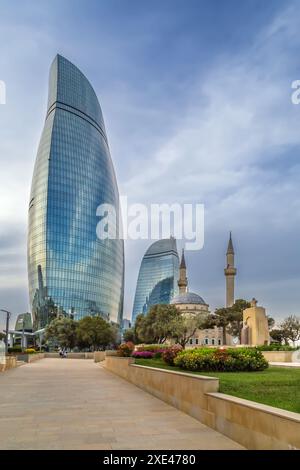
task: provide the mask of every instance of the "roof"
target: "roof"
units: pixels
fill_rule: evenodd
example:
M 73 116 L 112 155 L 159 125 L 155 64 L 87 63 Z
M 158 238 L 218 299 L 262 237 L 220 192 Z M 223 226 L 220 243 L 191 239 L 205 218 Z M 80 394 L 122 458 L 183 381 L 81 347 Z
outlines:
M 182 251 L 182 255 L 181 259 L 180 268 L 186 269 L 186 266 L 184 252 L 184 248 Z
M 197 294 L 192 292 L 185 292 L 187 293 L 177 295 L 172 299 L 171 304 L 198 304 L 207 305 L 203 298 Z
M 155 242 L 149 247 L 145 254 L 145 256 L 149 256 L 172 252 L 178 256 L 177 251 L 176 239 L 172 237 L 168 239 L 162 239 Z
M 228 243 L 227 254 L 234 254 L 234 250 L 232 240 L 231 231 L 230 233 L 229 241 Z

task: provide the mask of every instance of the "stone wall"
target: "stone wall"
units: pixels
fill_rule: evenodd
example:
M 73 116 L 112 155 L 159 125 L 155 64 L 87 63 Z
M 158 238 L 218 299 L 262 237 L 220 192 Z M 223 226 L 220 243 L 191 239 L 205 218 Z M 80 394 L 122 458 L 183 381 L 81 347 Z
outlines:
M 216 378 L 136 365 L 133 358 L 125 358 L 113 356 L 106 356 L 104 366 L 110 371 L 134 384 L 144 390 L 190 415 L 207 425 L 229 437 L 249 449 L 255 450 L 260 449 L 300 449 L 300 414 L 287 411 L 250 401 L 219 393 L 219 380 Z
M 292 356 L 294 351 L 262 351 L 262 353 L 265 358 L 268 362 L 292 362 Z
M 207 392 L 216 392 L 219 388 L 219 379 L 191 374 L 134 365 L 134 359 L 130 358 L 111 356 L 106 356 L 104 366 L 108 369 L 146 391 L 192 416 L 201 421 L 209 425 L 213 426 L 213 416 L 208 410 L 208 401 Z
M 94 354 L 94 362 L 96 362 L 97 363 L 105 360 L 105 355 L 106 357 L 105 351 L 96 351 Z
M 18 361 L 22 361 L 27 363 L 31 363 L 44 358 L 46 354 L 42 353 L 37 353 L 35 354 L 17 354 L 16 358 L 17 358 Z
M 17 358 L 14 356 L 6 356 L 3 371 L 5 370 L 14 369 L 12 368 L 17 367 Z

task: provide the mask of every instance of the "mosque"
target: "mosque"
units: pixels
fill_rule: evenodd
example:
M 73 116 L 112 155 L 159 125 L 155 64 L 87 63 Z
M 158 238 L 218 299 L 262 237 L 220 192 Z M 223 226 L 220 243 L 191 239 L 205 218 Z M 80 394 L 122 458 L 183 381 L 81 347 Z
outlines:
M 186 263 L 183 249 L 180 264 L 178 286 L 179 290 L 179 294 L 174 297 L 170 303 L 174 305 L 185 315 L 191 315 L 201 313 L 205 315 L 210 314 L 209 306 L 201 296 L 188 290 L 188 284 Z M 230 234 L 226 256 L 226 267 L 224 271 L 226 282 L 226 307 L 231 307 L 234 303 L 234 279 L 237 271 L 234 265 L 234 251 L 231 233 Z M 223 345 L 223 328 L 215 326 L 214 328 L 196 331 L 194 336 L 191 338 L 187 347 L 193 347 L 203 345 L 219 346 Z M 234 344 L 235 340 L 231 335 L 226 334 L 226 345 Z

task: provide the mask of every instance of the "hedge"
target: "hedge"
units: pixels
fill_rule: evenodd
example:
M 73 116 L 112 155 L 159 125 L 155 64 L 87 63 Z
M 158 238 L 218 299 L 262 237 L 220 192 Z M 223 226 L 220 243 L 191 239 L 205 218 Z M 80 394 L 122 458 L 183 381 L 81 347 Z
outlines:
M 174 358 L 174 365 L 186 370 L 197 371 L 222 371 L 226 372 L 237 371 L 260 371 L 268 368 L 268 363 L 263 356 L 262 352 L 255 348 L 235 348 L 221 349 L 197 348 L 197 349 L 182 351 Z

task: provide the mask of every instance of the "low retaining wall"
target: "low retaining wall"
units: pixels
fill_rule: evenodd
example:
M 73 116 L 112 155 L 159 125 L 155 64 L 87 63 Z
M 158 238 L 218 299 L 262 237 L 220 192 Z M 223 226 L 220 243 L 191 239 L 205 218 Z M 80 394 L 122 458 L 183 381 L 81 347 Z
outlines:
M 239 398 L 220 393 L 208 393 L 208 410 L 215 415 L 215 429 L 224 434 L 233 440 L 252 450 L 281 450 L 300 449 L 300 414 L 287 411 Z
M 27 363 L 31 363 L 44 358 L 45 357 L 44 353 L 38 353 L 34 354 L 18 354 L 16 357 L 18 361 L 22 361 Z
M 94 354 L 94 362 L 96 362 L 96 363 L 104 361 L 105 359 L 106 354 L 105 351 L 95 351 Z
M 268 362 L 292 362 L 292 358 L 294 351 L 262 351 L 262 353 L 265 358 Z
M 94 359 L 94 352 L 80 352 L 76 353 L 72 352 L 68 352 L 66 358 L 71 359 Z M 44 357 L 47 358 L 60 358 L 60 357 L 59 353 L 44 353 Z
M 136 365 L 133 358 L 125 358 L 113 356 L 106 356 L 104 366 L 109 370 L 155 396 L 172 405 L 232 439 L 249 449 L 256 450 L 261 449 L 300 449 L 300 414 L 287 411 L 250 401 L 219 393 L 219 380 L 216 378 Z
M 104 366 L 109 370 L 120 376 L 155 396 L 201 421 L 211 426 L 213 425 L 213 415 L 208 410 L 208 401 L 207 392 L 217 392 L 219 388 L 219 379 L 192 374 L 134 365 L 134 359 L 112 356 L 106 356 Z
M 4 372 L 5 371 L 16 367 L 17 365 L 17 360 L 15 356 L 6 356 L 4 364 L 0 364 L 0 372 Z

